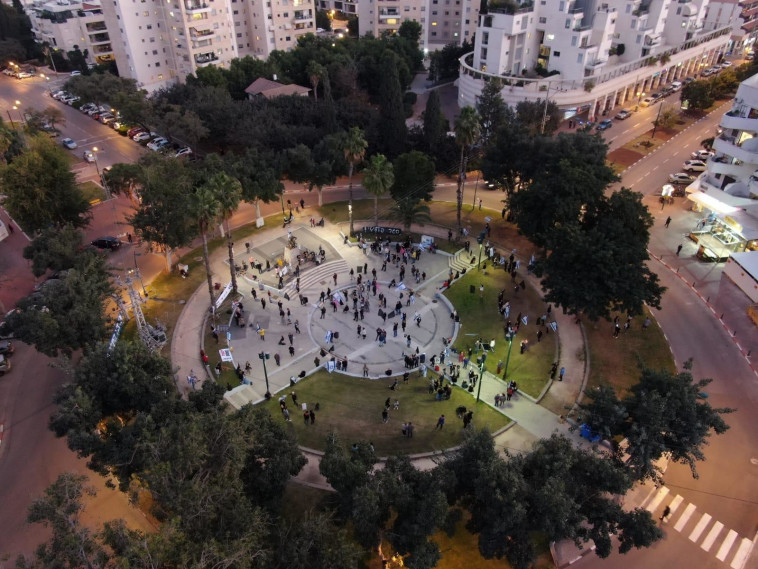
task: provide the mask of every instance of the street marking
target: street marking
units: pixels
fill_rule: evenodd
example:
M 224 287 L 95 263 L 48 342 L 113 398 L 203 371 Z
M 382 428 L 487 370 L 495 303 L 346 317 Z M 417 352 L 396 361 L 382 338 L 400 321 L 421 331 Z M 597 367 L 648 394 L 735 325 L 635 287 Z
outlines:
M 687 523 L 692 515 L 696 508 L 691 502 L 686 508 L 679 519 L 674 527 L 675 530 L 680 532 Z
M 746 538 L 743 538 L 737 551 L 730 565 L 731 569 L 742 569 L 746 561 L 752 545 L 752 542 Z
M 674 514 L 683 501 L 683 497 L 681 495 L 677 495 L 669 505 L 670 511 L 670 516 Z
M 737 537 L 737 532 L 733 530 L 730 530 L 715 557 L 721 561 L 724 561 L 727 555 L 729 550 Z
M 658 492 L 651 502 L 650 502 L 646 508 L 647 511 L 651 512 L 655 511 L 665 498 L 668 495 L 669 491 L 668 487 L 664 487 L 660 488 Z
M 705 528 L 708 524 L 712 518 L 709 514 L 703 514 L 700 520 L 689 536 L 690 541 L 697 542 Z
M 723 528 L 723 524 L 720 522 L 716 522 L 701 545 L 701 547 L 704 551 L 708 552 L 714 543 L 716 538 Z

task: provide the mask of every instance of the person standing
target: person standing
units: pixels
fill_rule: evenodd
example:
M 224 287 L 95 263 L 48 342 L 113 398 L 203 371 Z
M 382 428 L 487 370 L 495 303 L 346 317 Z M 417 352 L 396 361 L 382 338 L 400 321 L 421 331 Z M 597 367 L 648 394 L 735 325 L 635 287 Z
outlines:
M 309 417 L 310 415 L 310 423 L 311 425 L 315 424 L 316 419 L 314 410 L 310 410 Z
M 559 381 L 563 381 L 563 380 L 565 373 L 565 367 L 561 367 L 559 374 Z
M 290 414 L 288 409 L 285 407 L 282 408 L 282 413 L 284 418 L 286 422 L 291 422 Z
M 558 363 L 556 362 L 554 362 L 551 367 L 550 375 L 550 379 L 555 379 L 558 367 Z
M 666 219 L 664 224 L 665 228 L 668 228 L 672 220 L 672 219 L 670 216 Z
M 368 364 L 364 364 L 363 369 L 363 376 L 364 378 L 368 378 L 369 374 L 369 369 L 367 365 Z
M 439 417 L 436 425 L 435 430 L 442 430 L 444 426 L 445 422 L 445 416 L 444 414 Z
M 677 256 L 679 256 L 681 251 L 683 247 L 682 243 L 677 246 L 676 255 Z
M 414 427 L 412 422 L 408 422 L 407 428 L 406 429 L 407 437 L 409 438 L 413 438 L 413 433 Z
M 290 345 L 293 345 L 294 337 L 292 333 L 288 333 L 288 337 Z
M 480 211 L 482 208 L 482 199 L 480 198 L 478 203 L 479 209 Z
M 382 412 L 382 419 L 383 423 L 387 423 L 389 418 L 389 414 L 387 410 L 387 408 L 384 408 Z
M 294 357 L 295 353 L 295 351 L 294 346 L 290 345 L 289 348 L 289 353 L 291 357 Z
M 304 419 L 304 424 L 307 425 L 309 424 L 310 420 L 310 412 L 307 410 L 305 410 L 303 415 Z

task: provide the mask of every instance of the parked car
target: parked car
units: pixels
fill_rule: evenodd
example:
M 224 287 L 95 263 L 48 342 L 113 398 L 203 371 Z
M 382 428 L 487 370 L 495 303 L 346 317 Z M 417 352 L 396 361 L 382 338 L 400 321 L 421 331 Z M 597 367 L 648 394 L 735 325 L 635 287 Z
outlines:
M 680 172 L 681 173 L 669 174 L 669 182 L 673 184 L 689 184 L 694 181 L 694 177 L 686 173 Z
M 20 71 L 16 76 L 19 80 L 27 78 L 30 78 L 34 76 L 32 73 L 24 71 Z
M 121 247 L 121 242 L 115 237 L 109 236 L 105 236 L 94 240 L 91 243 L 91 245 L 99 249 L 104 249 L 115 250 Z
M 145 142 L 149 141 L 152 137 L 151 133 L 149 133 L 145 131 L 139 133 L 132 138 L 135 142 Z
M 65 147 L 69 149 L 76 149 L 78 145 L 75 141 L 70 138 L 65 138 L 61 140 L 61 144 Z
M 670 88 L 675 92 L 679 91 L 682 87 L 684 83 L 677 81 L 675 81 L 671 83 Z
M 174 155 L 174 157 L 178 157 L 191 155 L 192 154 L 192 150 L 188 147 L 183 147 L 185 148 L 180 148 Z
M 618 120 L 624 120 L 628 118 L 632 115 L 632 111 L 629 109 L 623 109 L 617 113 L 614 118 Z
M 91 163 L 95 162 L 96 159 L 95 154 L 92 150 L 85 150 L 83 153 L 83 158 L 87 161 L 85 162 Z
M 656 101 L 658 101 L 664 98 L 665 96 L 666 95 L 662 92 L 659 92 L 651 94 L 651 98 L 655 100 Z
M 71 71 L 70 76 L 74 77 L 75 76 L 79 76 L 81 75 L 81 71 L 77 70 L 73 70 L 75 71 Z
M 683 80 L 683 84 L 686 85 L 691 83 L 695 81 L 696 80 L 692 77 L 688 77 Z
M 656 103 L 657 101 L 658 100 L 652 97 L 646 97 L 640 102 L 640 106 L 643 107 L 648 107 Z
M 11 364 L 10 360 L 9 360 L 3 356 L 0 355 L 0 376 L 4 376 L 3 375 L 11 370 Z
M 105 112 L 99 115 L 98 121 L 104 124 L 108 124 L 115 121 L 116 119 L 114 115 L 109 112 Z
M 162 137 L 160 137 L 155 139 L 151 142 L 147 144 L 147 148 L 154 151 L 159 151 L 165 146 L 169 144 L 169 141 Z
M 86 114 L 90 111 L 95 109 L 96 105 L 93 103 L 86 103 L 79 108 L 80 112 Z
M 684 162 L 683 170 L 687 172 L 702 172 L 706 170 L 706 164 L 701 160 L 688 160 Z
M 13 354 L 15 350 L 13 343 L 9 340 L 0 340 L 0 354 L 7 357 Z
M 745 56 L 745 60 L 749 61 L 753 61 L 755 57 L 755 54 L 751 52 L 752 53 L 747 53 Z
M 702 149 L 691 153 L 692 159 L 705 161 L 709 158 L 714 155 L 714 152 L 708 150 Z
M 603 131 L 608 129 L 612 127 L 612 121 L 609 119 L 605 119 L 601 121 L 600 121 L 596 127 L 597 132 L 598 131 Z
M 130 138 L 132 138 L 138 134 L 139 134 L 146 131 L 143 127 L 136 126 L 138 127 L 133 127 L 128 130 L 126 135 Z
M 722 69 L 726 69 L 732 66 L 732 62 L 730 61 L 723 61 L 720 65 L 720 66 Z

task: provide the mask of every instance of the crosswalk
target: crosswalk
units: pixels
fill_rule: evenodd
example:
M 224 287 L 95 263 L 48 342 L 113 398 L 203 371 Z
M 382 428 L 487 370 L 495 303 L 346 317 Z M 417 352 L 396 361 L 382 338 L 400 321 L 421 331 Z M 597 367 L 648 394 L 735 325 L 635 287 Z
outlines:
M 726 528 L 723 523 L 713 519 L 711 515 L 697 510 L 697 506 L 691 503 L 686 503 L 682 495 L 677 495 L 672 498 L 669 488 L 662 486 L 650 494 L 646 500 L 645 509 L 654 514 L 662 514 L 667 506 L 669 515 L 663 520 L 663 524 L 673 524 L 673 529 L 683 535 L 706 552 L 716 551 L 714 555 L 718 560 L 726 564 L 732 569 L 746 569 L 745 564 L 753 546 L 752 540 L 745 538 L 741 538 L 736 531 Z

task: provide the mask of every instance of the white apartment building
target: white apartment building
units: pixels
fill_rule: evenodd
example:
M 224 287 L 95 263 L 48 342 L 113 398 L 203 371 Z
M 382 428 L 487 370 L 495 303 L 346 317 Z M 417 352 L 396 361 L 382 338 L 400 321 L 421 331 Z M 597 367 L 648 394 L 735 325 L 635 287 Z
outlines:
M 113 59 L 113 49 L 99 0 L 84 2 L 73 0 L 56 0 L 58 1 L 37 2 L 26 5 L 26 11 L 30 18 L 32 29 L 38 42 L 44 42 L 55 48 L 71 51 L 77 45 L 82 52 L 87 50 L 89 63 L 104 63 Z
M 570 115 L 585 110 L 594 118 L 602 112 L 635 99 L 642 93 L 651 93 L 661 85 L 682 78 L 718 61 L 725 52 L 730 40 L 731 29 L 729 25 L 713 30 L 705 30 L 703 24 L 708 0 L 606 0 L 536 0 L 534 4 L 525 3 L 515 10 L 508 7 L 488 7 L 486 14 L 480 14 L 474 52 L 461 58 L 461 75 L 459 81 L 459 105 L 474 105 L 486 81 L 496 78 L 504 82 L 503 99 L 512 106 L 523 100 L 551 99 Z M 549 76 L 542 77 L 535 72 L 539 69 Z
M 358 0 L 316 0 L 316 8 L 319 10 L 331 11 L 333 10 L 340 11 L 346 14 L 358 16 Z
M 299 37 L 308 33 L 316 33 L 314 0 L 251 0 L 249 4 L 235 0 L 231 0 L 237 46 L 240 56 L 251 55 L 265 60 L 273 50 L 288 51 L 295 47 Z
M 752 49 L 758 34 L 758 0 L 711 0 L 708 4 L 704 25 L 706 30 L 714 30 L 731 24 L 733 30 L 729 50 L 741 53 Z
M 439 49 L 450 43 L 460 44 L 465 40 L 471 41 L 477 26 L 479 9 L 479 0 L 359 0 L 358 5 L 358 13 L 359 35 L 370 33 L 377 37 L 385 33 L 396 33 L 403 21 L 414 20 L 420 23 L 422 29 L 420 41 L 420 47 L 427 52 Z M 323 2 L 334 0 L 319 0 Z
M 732 109 L 723 116 L 720 125 L 722 131 L 714 140 L 713 149 L 715 153 L 707 162 L 707 170 L 692 184 L 687 188 L 688 198 L 694 203 L 693 208 L 703 214 L 689 236 L 699 244 L 698 256 L 703 259 L 724 261 L 733 254 L 752 250 L 750 259 L 758 255 L 758 76 L 753 76 L 742 82 L 737 92 Z

